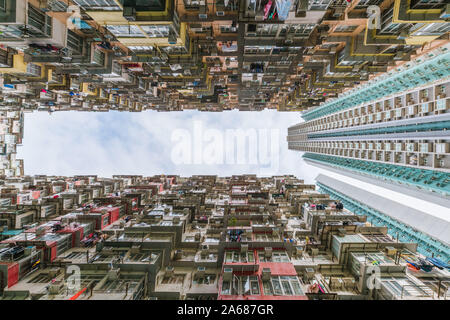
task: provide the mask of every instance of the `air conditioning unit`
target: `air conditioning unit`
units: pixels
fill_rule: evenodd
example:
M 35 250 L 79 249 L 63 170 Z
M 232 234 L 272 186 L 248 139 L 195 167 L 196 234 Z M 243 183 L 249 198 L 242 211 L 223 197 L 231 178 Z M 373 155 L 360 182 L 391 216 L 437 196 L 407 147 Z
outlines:
M 175 253 L 174 258 L 177 260 L 182 259 L 183 255 L 183 251 L 181 250 L 176 250 Z
M 216 14 L 218 16 L 224 16 L 225 14 L 225 12 L 223 11 L 217 11 Z
M 303 254 L 303 248 L 301 247 L 296 247 L 295 254 L 297 257 L 301 257 Z
M 174 267 L 172 266 L 167 266 L 165 270 L 165 275 L 166 277 L 170 277 L 174 275 Z
M 390 247 L 386 247 L 385 249 L 386 255 L 390 256 L 394 256 L 396 254 L 397 250 L 396 248 L 392 247 L 388 246 Z
M 223 281 L 231 281 L 232 279 L 233 273 L 233 269 L 231 268 L 224 268 L 223 277 Z
M 123 16 L 126 20 L 131 21 L 135 21 L 136 19 L 136 9 L 137 8 L 133 7 L 124 6 L 123 9 Z
M 314 268 L 305 268 L 304 273 L 305 278 L 307 279 L 311 279 L 313 278 L 315 273 Z
M 344 7 L 339 7 L 335 8 L 333 15 L 335 17 L 339 17 L 344 13 L 345 9 Z
M 346 235 L 347 233 L 347 231 L 343 228 L 339 228 L 338 233 L 339 236 L 342 237 Z
M 317 256 L 319 252 L 319 249 L 317 248 L 311 248 L 311 255 L 313 256 Z
M 255 17 L 255 21 L 263 21 L 264 19 L 264 10 L 262 7 L 261 9 L 257 11 Z
M 60 273 L 60 269 L 58 268 L 53 268 L 49 270 L 48 275 L 50 278 L 54 278 Z
M 265 247 L 264 249 L 266 259 L 267 258 L 273 257 L 272 256 L 272 247 Z
M 241 244 L 241 253 L 247 253 L 248 251 L 248 244 Z
M 198 17 L 199 15 L 199 19 L 207 19 L 208 15 L 206 14 L 199 14 Z
M 209 246 L 207 245 L 203 245 L 201 251 L 201 256 L 202 258 L 206 258 L 209 253 Z
M 204 276 L 206 271 L 206 268 L 202 266 L 201 266 L 197 268 L 197 275 L 200 276 Z
M 64 282 L 62 281 L 56 281 L 52 283 L 51 283 L 49 287 L 48 288 L 49 293 L 52 294 L 58 294 L 63 287 L 64 286 Z
M 108 280 L 118 280 L 120 273 L 120 269 L 118 268 L 114 269 L 114 268 L 109 270 L 107 276 Z
M 168 39 L 168 43 L 173 45 L 174 44 L 178 43 L 177 42 L 177 38 L 176 34 L 172 32 L 172 33 L 169 34 Z
M 269 268 L 263 268 L 262 273 L 262 280 L 265 281 L 269 281 L 271 277 L 271 269 Z

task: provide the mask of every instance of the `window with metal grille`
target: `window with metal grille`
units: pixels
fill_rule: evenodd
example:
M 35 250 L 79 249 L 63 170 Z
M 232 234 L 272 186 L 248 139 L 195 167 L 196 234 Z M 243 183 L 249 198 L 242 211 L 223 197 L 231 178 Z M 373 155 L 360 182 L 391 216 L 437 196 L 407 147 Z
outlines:
M 134 37 L 132 38 L 139 37 L 145 37 L 144 33 L 142 31 L 138 26 L 134 25 L 110 25 L 105 27 L 115 36 L 118 37 Z
M 330 4 L 331 0 L 311 0 L 309 1 L 308 10 L 326 10 Z
M 112 67 L 113 74 L 114 73 L 118 75 L 121 75 L 122 73 L 122 65 L 116 61 L 114 61 Z
M 0 38 L 1 40 L 14 39 L 21 39 L 22 37 L 22 31 L 16 26 L 9 25 L 9 26 L 0 25 Z
M 33 5 L 28 4 L 28 19 L 27 26 L 30 30 L 29 31 L 33 37 L 37 37 L 42 36 L 48 37 L 52 35 L 52 18 L 46 15 L 39 10 L 32 6 Z
M 257 27 L 256 31 L 258 36 L 269 36 L 273 37 L 276 36 L 278 29 L 279 26 L 275 24 L 260 24 L 262 25 L 257 25 Z
M 79 6 L 85 10 L 96 10 L 115 11 L 120 11 L 122 10 L 118 4 L 113 0 L 74 0 L 75 3 Z
M 450 23 L 435 23 L 427 24 L 419 23 L 414 25 L 414 27 L 410 29 L 410 33 L 415 36 L 432 36 L 444 34 L 450 31 Z
M 334 32 L 339 33 L 350 32 L 354 31 L 357 27 L 358 26 L 350 26 L 342 25 L 338 25 L 334 31 Z
M 153 51 L 154 49 L 154 47 L 152 46 L 128 46 L 129 49 L 136 52 Z
M 34 76 L 40 76 L 41 74 L 41 67 L 38 65 L 32 63 L 28 63 L 26 68 L 26 72 Z
M 355 9 L 359 9 L 366 8 L 372 5 L 378 5 L 382 3 L 384 1 L 382 0 L 360 0 L 356 6 L 355 5 Z
M 168 37 L 170 29 L 170 26 L 166 25 L 144 25 L 146 26 L 141 26 L 142 30 L 146 33 L 146 35 L 152 38 Z
M 162 48 L 163 51 L 167 53 L 172 55 L 179 54 L 184 54 L 188 52 L 184 46 L 169 46 L 171 47 L 166 47 Z
M 446 1 L 444 0 L 412 0 L 410 6 L 411 9 L 429 9 L 442 8 L 446 3 Z
M 408 29 L 413 24 L 397 23 L 392 23 L 393 14 L 393 10 L 393 6 L 387 10 L 384 11 L 381 16 L 381 25 L 380 34 L 396 34 L 400 33 L 403 29 Z
M 52 0 L 50 1 L 49 2 L 49 6 L 53 12 L 66 12 L 67 8 L 68 8 L 68 4 L 62 1 Z
M 298 37 L 302 37 L 301 36 L 305 37 L 309 36 L 315 27 L 317 25 L 313 24 L 300 24 L 290 27 L 289 32 L 289 34 L 293 34 Z
M 263 281 L 263 287 L 265 295 L 302 295 L 304 294 L 300 286 L 299 279 L 295 276 L 274 276 L 268 281 Z
M 220 32 L 223 33 L 235 33 L 237 32 L 237 28 L 230 25 L 230 26 L 221 25 L 220 28 Z
M 105 58 L 105 54 L 101 51 L 96 49 L 94 52 L 93 57 L 93 63 L 99 64 L 100 65 L 104 65 Z
M 67 47 L 74 51 L 78 52 L 82 52 L 82 49 L 83 39 L 78 35 L 74 32 L 68 29 L 67 32 Z

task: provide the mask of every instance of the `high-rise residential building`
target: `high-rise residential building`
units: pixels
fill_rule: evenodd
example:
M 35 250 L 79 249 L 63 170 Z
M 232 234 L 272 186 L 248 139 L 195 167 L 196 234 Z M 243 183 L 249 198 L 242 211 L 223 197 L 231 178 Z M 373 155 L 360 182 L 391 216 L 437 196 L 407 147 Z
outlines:
M 225 177 L 211 176 L 182 177 L 161 175 L 150 177 L 124 175 L 107 178 L 86 175 L 70 177 L 38 175 L 4 179 L 0 194 L 0 300 L 95 300 L 104 299 L 127 300 L 143 299 L 228 300 L 297 300 L 320 299 L 332 300 L 365 299 L 398 300 L 405 299 L 446 300 L 449 288 L 449 271 L 444 256 L 427 258 L 419 252 L 417 243 L 388 236 L 387 227 L 374 226 L 363 214 L 352 213 L 353 207 L 329 194 L 317 191 L 314 186 L 292 176 L 277 176 L 262 178 L 251 175 Z M 369 280 L 376 265 L 380 282 L 374 287 Z
M 364 205 L 357 210 L 363 212 L 380 225 L 389 226 L 391 234 L 421 242 L 423 250 L 430 252 L 449 252 L 450 247 L 448 214 L 450 189 L 450 136 L 448 132 L 450 125 L 450 81 L 450 44 L 445 44 L 427 52 L 404 64 L 366 82 L 315 108 L 306 111 L 302 116 L 305 121 L 288 128 L 288 143 L 290 149 L 304 152 L 303 157 L 307 163 L 345 176 L 388 188 L 394 191 L 429 201 L 442 206 L 434 216 L 416 209 L 413 204 L 400 206 L 382 197 L 374 195 L 340 181 L 324 176 L 319 177 L 318 182 L 323 190 L 358 207 L 358 203 Z
M 204 111 L 277 109 L 281 111 L 300 111 L 319 104 L 403 62 L 408 61 L 426 46 L 448 41 L 449 23 L 449 7 L 445 0 L 274 0 L 215 0 L 203 1 L 181 0 L 158 0 L 147 2 L 132 0 L 3 0 L 0 5 L 0 65 L 2 98 L 0 108 L 51 111 L 66 110 L 103 111 L 114 110 L 135 112 L 150 109 L 161 111 L 196 109 Z

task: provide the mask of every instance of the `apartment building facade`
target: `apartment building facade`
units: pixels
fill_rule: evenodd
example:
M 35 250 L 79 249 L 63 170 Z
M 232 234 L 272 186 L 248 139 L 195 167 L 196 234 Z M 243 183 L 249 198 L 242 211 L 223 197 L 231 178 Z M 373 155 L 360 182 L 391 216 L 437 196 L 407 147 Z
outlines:
M 114 110 L 135 112 L 149 109 L 161 111 L 176 111 L 190 109 L 214 112 L 233 109 L 258 111 L 267 108 L 283 111 L 301 111 L 315 106 L 410 59 L 422 51 L 424 45 L 447 42 L 450 28 L 448 6 L 444 0 L 429 1 L 415 0 L 332 0 L 210 0 L 206 1 L 174 0 L 153 1 L 144 5 L 135 1 L 113 0 L 74 0 L 67 1 L 5 0 L 0 8 L 0 64 L 2 99 L 0 103 L 1 110 L 56 111 L 62 110 L 103 111 Z M 375 17 L 367 10 L 371 6 L 378 6 L 381 12 Z M 380 28 L 372 30 L 373 19 L 377 19 Z
M 63 177 L 40 176 L 5 179 L 2 187 L 0 215 L 1 228 L 0 253 L 0 299 L 39 300 L 95 300 L 100 299 L 127 300 L 144 299 L 221 300 L 394 299 L 447 300 L 450 276 L 447 255 L 424 255 L 419 252 L 417 243 L 388 236 L 386 227 L 375 226 L 362 214 L 354 210 L 345 200 L 341 201 L 292 176 L 277 176 L 262 178 L 251 175 L 226 177 L 208 176 L 161 176 L 152 177 L 134 176 L 118 176 L 111 178 L 92 176 Z M 40 195 L 17 204 L 11 203 L 13 198 L 39 191 Z M 376 286 L 372 286 L 370 280 L 375 265 L 380 275 Z M 163 187 L 145 188 L 156 184 Z

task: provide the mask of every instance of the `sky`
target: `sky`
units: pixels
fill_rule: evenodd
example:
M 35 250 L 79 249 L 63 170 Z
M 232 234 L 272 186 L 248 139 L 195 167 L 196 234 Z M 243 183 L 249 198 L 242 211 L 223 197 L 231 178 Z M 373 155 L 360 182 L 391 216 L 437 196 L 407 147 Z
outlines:
M 301 159 L 301 153 L 288 150 L 286 138 L 287 128 L 302 121 L 298 113 L 278 112 L 274 110 L 266 110 L 259 112 L 226 111 L 221 113 L 192 111 L 174 112 L 158 112 L 149 110 L 137 113 L 111 111 L 107 112 L 88 112 L 70 111 L 49 113 L 45 112 L 34 112 L 25 114 L 25 121 L 23 145 L 18 147 L 18 159 L 24 159 L 25 175 L 43 174 L 56 175 L 96 174 L 99 176 L 110 177 L 114 174 L 137 174 L 146 176 L 158 174 L 177 174 L 183 176 L 190 176 L 196 174 L 216 174 L 220 176 L 251 173 L 262 176 L 288 174 L 293 174 L 311 184 L 320 170 L 307 164 Z M 254 140 L 245 137 L 246 144 L 242 145 L 230 132 L 240 135 L 246 134 Z
M 200 174 L 224 176 L 243 174 L 255 174 L 262 176 L 292 174 L 308 183 L 314 183 L 318 174 L 322 173 L 395 201 L 450 221 L 450 209 L 432 203 L 309 165 L 302 160 L 302 152 L 288 150 L 286 138 L 287 128 L 302 121 L 298 113 L 267 110 L 256 112 L 227 111 L 218 113 L 193 111 L 173 112 L 158 112 L 150 110 L 137 113 L 112 111 L 108 112 L 89 112 L 69 111 L 49 113 L 45 112 L 25 113 L 24 137 L 22 146 L 18 147 L 17 158 L 24 159 L 24 170 L 26 175 L 42 174 L 67 176 L 89 174 L 97 175 L 101 177 L 110 177 L 115 174 L 127 174 L 149 176 L 161 174 L 174 174 L 186 177 Z M 240 140 L 229 134 L 230 131 L 245 138 Z

